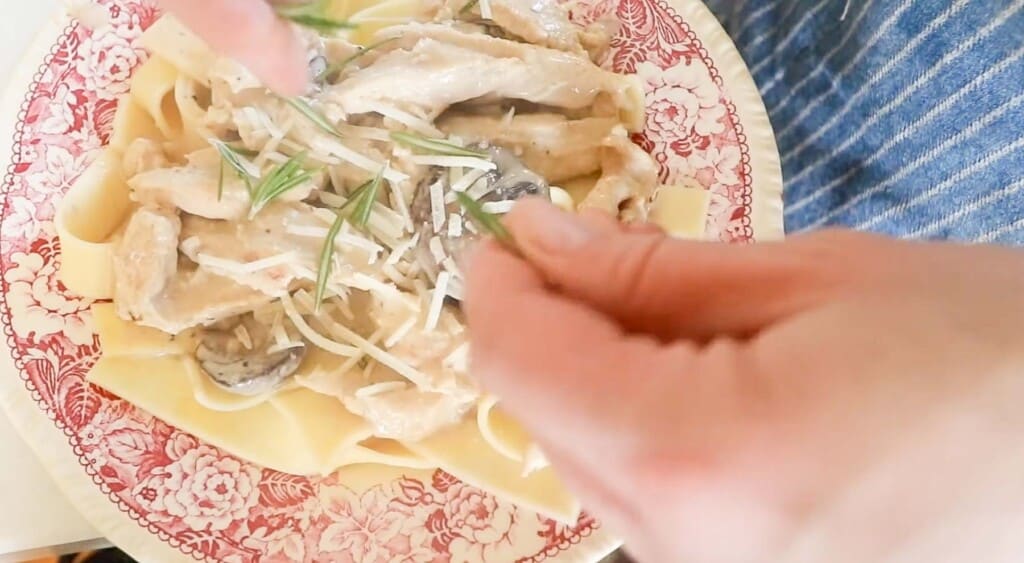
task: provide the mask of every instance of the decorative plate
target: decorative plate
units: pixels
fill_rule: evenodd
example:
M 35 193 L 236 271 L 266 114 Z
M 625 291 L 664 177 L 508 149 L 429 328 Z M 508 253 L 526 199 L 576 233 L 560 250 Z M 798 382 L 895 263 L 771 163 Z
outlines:
M 597 561 L 618 544 L 598 522 L 585 514 L 575 525 L 563 525 L 502 502 L 439 471 L 429 472 L 363 466 L 325 478 L 304 478 L 264 469 L 229 456 L 83 381 L 100 351 L 89 319 L 89 302 L 67 294 L 56 279 L 61 256 L 52 221 L 58 200 L 107 140 L 119 96 L 127 91 L 130 74 L 147 55 L 135 41 L 158 14 L 154 6 L 143 0 L 100 0 L 113 25 L 95 32 L 66 19 L 43 32 L 19 72 L 12 77 L 10 92 L 2 105 L 0 135 L 13 142 L 0 213 L 0 318 L 11 355 L 0 364 L 0 403 L 68 497 L 99 531 L 141 561 L 282 562 L 290 561 L 423 562 Z M 584 23 L 613 12 L 623 23 L 608 63 L 618 72 L 636 72 L 646 85 L 648 109 L 645 132 L 635 139 L 662 164 L 662 181 L 702 186 L 709 193 L 707 235 L 729 243 L 781 237 L 781 176 L 773 134 L 753 82 L 734 47 L 709 11 L 697 0 L 583 0 L 574 10 L 573 18 Z

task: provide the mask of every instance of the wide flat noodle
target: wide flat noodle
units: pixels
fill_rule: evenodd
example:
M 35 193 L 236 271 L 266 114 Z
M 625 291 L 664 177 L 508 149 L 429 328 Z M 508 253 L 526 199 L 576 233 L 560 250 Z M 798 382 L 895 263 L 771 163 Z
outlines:
M 507 415 L 497 408 L 497 399 L 492 397 L 486 397 L 478 403 L 476 418 L 477 424 L 482 436 L 494 450 L 509 459 L 522 463 L 528 450 L 532 444 L 532 440 L 523 428 Z
M 195 35 L 173 16 L 165 15 L 148 28 L 140 40 L 141 44 L 152 54 L 156 55 L 169 62 L 182 73 L 203 85 L 209 85 L 209 71 L 217 57 L 205 42 Z
M 176 151 L 182 154 L 187 154 L 197 150 L 209 147 L 208 139 L 214 136 L 203 123 L 206 113 L 197 100 L 209 98 L 209 91 L 190 77 L 183 75 L 179 75 L 176 80 L 174 88 L 174 99 L 182 124 L 182 135 L 177 141 Z
M 167 356 L 150 358 L 105 356 L 100 360 L 88 375 L 88 380 L 140 407 L 160 419 L 234 455 L 260 465 L 289 473 L 311 475 L 328 473 L 337 468 L 332 466 L 339 453 L 370 436 L 370 428 L 362 419 L 349 413 L 336 399 L 301 389 L 281 393 L 262 403 L 246 409 L 228 412 L 211 410 L 196 401 L 193 388 L 185 373 L 185 356 Z
M 130 94 L 139 105 L 143 109 L 151 116 L 158 129 L 166 139 L 176 139 L 182 135 L 183 127 L 182 117 L 175 98 L 175 88 L 179 74 L 178 69 L 168 61 L 158 56 L 153 56 L 136 70 L 131 82 Z
M 700 187 L 691 187 L 679 185 L 664 185 L 659 188 L 654 202 L 652 206 L 650 219 L 672 237 L 687 239 L 702 239 L 705 232 L 710 200 L 710 192 Z
M 121 319 L 117 314 L 114 305 L 110 303 L 94 304 L 91 310 L 93 323 L 100 340 L 100 345 L 104 355 L 110 357 L 154 357 L 180 355 L 186 351 L 185 338 L 173 336 L 152 328 L 139 326 Z
M 62 246 L 62 256 L 60 280 L 70 292 L 92 299 L 110 299 L 113 295 L 114 280 L 113 261 L 113 244 L 109 242 L 109 238 L 123 221 L 131 207 L 127 186 L 123 177 L 119 153 L 108 149 L 102 153 L 78 179 L 65 196 L 57 211 L 55 222 L 57 233 Z
M 454 427 L 441 431 L 422 441 L 404 443 L 408 449 L 434 462 L 439 467 L 472 485 L 486 490 L 500 497 L 540 513 L 565 522 L 575 522 L 580 512 L 580 504 L 567 490 L 552 468 L 547 467 L 523 476 L 523 464 L 505 457 L 492 448 L 483 437 L 475 420 L 465 420 Z
M 119 100 L 113 123 L 108 149 L 118 152 L 123 152 L 131 142 L 138 138 L 161 139 L 162 135 L 155 122 L 148 112 L 134 100 L 130 94 L 125 94 Z

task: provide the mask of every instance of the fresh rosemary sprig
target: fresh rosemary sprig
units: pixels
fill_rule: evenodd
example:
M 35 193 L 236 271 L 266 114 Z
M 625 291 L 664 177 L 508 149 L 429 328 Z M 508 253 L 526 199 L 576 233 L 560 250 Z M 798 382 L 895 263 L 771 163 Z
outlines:
M 322 82 L 331 76 L 341 72 L 347 65 L 371 51 L 381 46 L 399 39 L 398 37 L 394 37 L 385 39 L 360 49 L 360 50 L 346 58 L 325 68 L 316 78 L 317 82 Z
M 329 34 L 346 29 L 351 29 L 356 26 L 349 22 L 330 18 L 327 12 L 331 0 L 316 0 L 293 5 L 280 4 L 275 7 L 275 11 L 279 16 L 302 26 L 312 29 L 321 34 Z
M 276 198 L 304 183 L 312 179 L 312 172 L 301 167 L 305 157 L 305 153 L 301 153 L 290 158 L 282 164 L 276 167 L 264 176 L 258 184 L 253 187 L 251 195 L 251 209 L 249 215 L 250 219 Z
M 292 98 L 285 98 L 286 103 L 295 109 L 320 129 L 330 135 L 337 137 L 342 137 L 338 131 L 322 113 L 311 105 L 303 98 L 296 97 Z
M 247 158 L 252 158 L 256 157 L 260 154 L 259 151 L 252 150 L 244 147 L 245 146 L 236 146 L 228 145 L 229 148 L 236 153 Z
M 367 181 L 354 191 L 349 198 L 336 212 L 336 218 L 329 229 L 320 255 L 315 296 L 315 307 L 319 308 L 323 300 L 333 264 L 334 244 L 342 226 L 345 221 L 360 229 L 365 229 L 369 219 L 383 180 L 383 174 L 388 166 L 384 166 L 373 179 Z
M 512 235 L 505 227 L 497 216 L 484 210 L 482 206 L 470 196 L 463 192 L 454 192 L 458 202 L 466 212 L 470 219 L 481 229 L 492 236 L 501 244 L 511 251 L 518 253 L 518 248 Z
M 459 156 L 466 157 L 487 158 L 491 155 L 484 151 L 465 148 L 449 142 L 433 139 L 410 133 L 404 132 L 392 132 L 389 137 L 397 143 L 411 148 L 415 148 L 429 153 L 446 156 Z
M 241 150 L 234 148 L 217 139 L 209 139 L 209 143 L 218 151 L 221 157 L 220 170 L 218 186 L 218 202 L 222 199 L 224 184 L 224 180 L 225 164 L 229 165 L 235 172 L 240 179 L 244 181 L 249 192 L 251 195 L 253 190 L 252 183 L 252 176 L 249 169 L 242 163 L 241 158 L 242 157 Z

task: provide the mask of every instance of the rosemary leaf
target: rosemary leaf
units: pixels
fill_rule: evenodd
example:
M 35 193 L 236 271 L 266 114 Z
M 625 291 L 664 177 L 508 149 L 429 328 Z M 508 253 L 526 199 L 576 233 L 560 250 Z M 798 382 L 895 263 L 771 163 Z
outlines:
M 297 98 L 285 98 L 285 101 L 320 129 L 328 134 L 337 137 L 341 137 L 340 133 L 320 111 L 313 107 L 305 99 L 296 97 Z
M 461 15 L 468 12 L 479 3 L 479 0 L 470 0 L 457 12 Z
M 300 153 L 274 169 L 264 176 L 258 184 L 252 189 L 250 219 L 272 201 L 286 192 L 312 179 L 312 173 L 302 168 L 302 162 L 305 157 L 305 153 Z
M 350 221 L 355 226 L 359 228 L 365 228 L 369 220 L 372 211 L 373 205 L 376 201 L 387 165 L 385 165 L 372 180 L 365 184 L 363 188 L 365 191 L 359 195 L 358 201 L 350 217 Z
M 334 252 L 334 242 L 346 218 L 345 214 L 339 211 L 328 231 L 326 239 L 322 248 L 319 260 L 317 280 L 314 299 L 315 307 L 314 305 L 315 312 L 319 312 L 319 308 L 326 292 L 327 283 L 331 274 Z
M 410 133 L 404 132 L 392 132 L 390 135 L 391 139 L 397 143 L 411 148 L 415 148 L 433 154 L 448 156 L 457 156 L 483 158 L 489 158 L 489 152 L 465 148 L 449 142 L 433 139 Z
M 455 192 L 456 199 L 466 212 L 470 219 L 481 229 L 495 238 L 500 243 L 510 250 L 518 252 L 518 248 L 511 234 L 505 227 L 497 216 L 484 210 L 480 204 L 464 192 Z
M 236 153 L 247 158 L 254 158 L 260 155 L 259 151 L 252 150 L 244 147 L 228 145 L 229 148 Z
M 381 46 L 391 42 L 396 41 L 399 37 L 394 37 L 385 39 L 360 49 L 360 50 L 346 58 L 325 68 L 316 78 L 317 81 L 322 81 L 333 75 L 341 72 L 347 65 L 371 51 Z
M 224 184 L 224 164 L 229 165 L 240 179 L 245 183 L 247 190 L 251 196 L 253 191 L 253 187 L 252 183 L 253 177 L 249 166 L 242 162 L 243 152 L 217 139 L 208 139 L 208 142 L 217 150 L 221 157 L 221 167 L 218 188 L 218 201 L 222 199 Z
M 378 172 L 376 177 L 363 184 L 352 193 L 344 205 L 336 211 L 336 216 L 329 230 L 320 254 L 315 295 L 315 308 L 318 310 L 324 296 L 333 265 L 334 244 L 343 224 L 346 220 L 358 228 L 364 229 L 368 222 L 382 182 L 387 165 Z
M 351 29 L 356 26 L 350 22 L 334 19 L 328 16 L 327 11 L 329 0 L 319 0 L 297 5 L 279 5 L 274 9 L 278 15 L 297 24 L 314 30 L 322 34 L 328 34 L 347 29 Z
M 223 196 L 224 182 L 225 166 L 224 161 L 222 158 L 219 164 L 218 190 L 217 193 L 217 201 L 220 202 Z

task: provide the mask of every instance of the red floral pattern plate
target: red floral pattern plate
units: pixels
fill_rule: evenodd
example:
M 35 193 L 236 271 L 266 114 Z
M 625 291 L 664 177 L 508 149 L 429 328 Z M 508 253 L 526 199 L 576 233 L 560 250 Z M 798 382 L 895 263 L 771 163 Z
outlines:
M 12 145 L 0 213 L 0 317 L 12 360 L 0 372 L 0 402 L 71 500 L 100 531 L 141 560 L 407 562 L 595 561 L 616 547 L 615 539 L 586 514 L 573 525 L 560 524 L 503 502 L 444 473 L 365 466 L 349 468 L 327 478 L 308 478 L 279 473 L 236 459 L 85 382 L 84 377 L 100 353 L 89 315 L 90 302 L 67 293 L 56 278 L 61 258 L 53 223 L 56 203 L 107 141 L 119 96 L 127 92 L 131 73 L 146 56 L 136 39 L 159 15 L 152 4 L 143 0 L 99 0 L 112 25 L 95 31 L 67 20 L 42 34 L 1 108 Z M 713 239 L 740 243 L 781 236 L 781 175 L 771 129 L 752 81 L 736 51 L 707 9 L 697 0 L 585 0 L 575 6 L 572 17 L 583 23 L 613 13 L 623 22 L 607 64 L 617 71 L 638 74 L 646 85 L 648 103 L 646 130 L 634 139 L 657 158 L 664 182 L 695 182 L 710 192 L 707 231 Z

